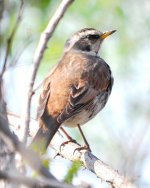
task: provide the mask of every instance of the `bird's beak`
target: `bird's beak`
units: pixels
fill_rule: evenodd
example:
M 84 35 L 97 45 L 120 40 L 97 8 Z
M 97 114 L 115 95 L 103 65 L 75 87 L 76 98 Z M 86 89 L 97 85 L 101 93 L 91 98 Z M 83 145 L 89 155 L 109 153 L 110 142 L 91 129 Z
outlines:
M 101 36 L 100 34 L 100 39 L 104 39 L 115 32 L 117 31 L 115 30 L 113 30 L 111 31 L 104 32 Z

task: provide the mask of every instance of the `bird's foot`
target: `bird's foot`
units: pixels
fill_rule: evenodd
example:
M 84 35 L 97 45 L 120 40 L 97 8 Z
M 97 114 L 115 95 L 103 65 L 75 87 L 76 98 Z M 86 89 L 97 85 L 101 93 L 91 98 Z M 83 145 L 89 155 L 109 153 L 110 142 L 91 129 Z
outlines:
M 79 145 L 80 146 L 82 145 L 78 144 L 76 140 L 71 138 L 70 140 L 63 142 L 60 146 L 60 150 L 61 152 L 61 148 L 65 145 L 71 142 Z

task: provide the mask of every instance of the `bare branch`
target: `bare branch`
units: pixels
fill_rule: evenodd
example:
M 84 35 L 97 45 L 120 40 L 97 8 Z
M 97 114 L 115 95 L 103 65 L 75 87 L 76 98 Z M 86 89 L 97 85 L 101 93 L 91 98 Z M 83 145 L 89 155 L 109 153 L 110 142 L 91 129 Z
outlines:
M 0 21 L 1 21 L 4 9 L 4 0 L 0 0 Z
M 121 175 L 116 171 L 99 159 L 90 152 L 86 150 L 83 150 L 79 151 L 75 149 L 79 148 L 79 145 L 75 143 L 71 143 L 65 144 L 62 148 L 61 145 L 67 140 L 65 139 L 64 141 L 64 137 L 63 137 L 58 134 L 57 134 L 52 141 L 51 145 L 53 149 L 54 149 L 63 157 L 72 161 L 80 160 L 87 169 L 96 174 L 96 176 L 103 180 L 104 181 L 109 183 L 115 188 L 135 188 L 137 187 L 127 180 L 127 178 Z
M 20 0 L 20 5 L 19 10 L 15 24 L 11 33 L 7 41 L 6 53 L 5 56 L 3 66 L 3 68 L 0 76 L 2 77 L 6 69 L 7 62 L 8 56 L 10 52 L 14 37 L 18 28 L 20 21 L 22 16 L 23 10 L 24 1 L 22 0 Z
M 0 179 L 3 180 L 7 181 L 8 182 L 18 184 L 22 184 L 32 187 L 38 187 L 45 188 L 43 187 L 50 188 L 73 188 L 74 186 L 61 183 L 57 183 L 55 180 L 51 180 L 49 181 L 44 179 L 40 180 L 36 178 L 32 178 L 24 176 L 25 175 L 17 174 L 12 174 L 0 171 Z
M 87 169 L 94 173 L 98 177 L 102 180 L 112 185 L 113 188 L 138 188 L 133 184 L 125 177 L 121 175 L 115 170 L 96 157 L 95 155 L 90 152 L 86 150 L 82 150 L 80 151 L 76 150 L 79 146 L 79 144 L 77 143 L 70 143 L 72 142 L 65 144 L 62 148 L 61 146 L 67 139 L 62 133 L 61 135 L 59 131 L 54 137 L 50 145 L 55 150 L 63 157 L 69 160 L 73 161 L 80 160 Z M 31 119 L 31 124 L 34 126 L 30 126 L 30 135 L 34 137 L 34 136 L 36 133 L 36 127 L 38 130 L 38 124 L 36 121 L 32 120 Z M 10 123 L 12 118 L 11 116 L 7 116 L 9 117 L 9 118 Z M 17 122 L 17 117 L 16 120 L 15 122 Z M 12 123 L 13 125 L 13 120 Z
M 34 83 L 38 68 L 43 56 L 45 50 L 47 46 L 47 44 L 53 33 L 58 23 L 63 16 L 69 6 L 73 1 L 74 0 L 63 0 L 58 8 L 55 13 L 51 20 L 49 22 L 46 28 L 42 34 L 34 56 L 32 70 L 31 72 L 31 76 L 29 86 L 28 97 L 25 108 L 24 118 L 24 128 L 25 128 L 24 132 L 24 136 L 23 140 L 25 144 L 26 143 L 29 126 L 30 120 L 30 118 L 31 102 L 33 91 L 33 87 Z
M 2 138 L 0 136 L 0 169 L 4 171 L 10 171 L 12 168 L 14 172 L 16 171 L 15 154 L 16 153 L 12 152 L 5 142 L 4 142 Z M 0 85 L 0 127 L 2 122 L 1 119 L 4 119 L 5 125 L 5 127 L 9 128 L 8 127 L 8 122 L 6 110 L 6 104 L 2 97 L 2 88 L 1 84 Z M 8 181 L 7 183 L 3 181 L 0 181 L 0 187 L 9 187 Z M 2 78 L 0 76 L 0 83 L 3 83 L 2 82 Z

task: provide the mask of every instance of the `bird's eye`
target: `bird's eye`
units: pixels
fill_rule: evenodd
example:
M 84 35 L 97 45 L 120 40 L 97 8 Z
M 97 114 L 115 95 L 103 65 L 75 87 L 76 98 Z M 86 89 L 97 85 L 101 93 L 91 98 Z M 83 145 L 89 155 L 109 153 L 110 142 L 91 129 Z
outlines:
M 88 39 L 91 40 L 95 40 L 100 38 L 100 36 L 96 34 L 92 34 L 94 35 L 88 35 Z

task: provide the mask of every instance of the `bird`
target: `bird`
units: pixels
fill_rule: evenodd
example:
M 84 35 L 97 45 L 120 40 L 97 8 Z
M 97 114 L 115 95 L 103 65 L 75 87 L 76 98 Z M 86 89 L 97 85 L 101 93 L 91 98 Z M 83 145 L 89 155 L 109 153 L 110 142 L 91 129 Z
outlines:
M 101 45 L 105 38 L 114 33 L 117 30 L 114 30 L 103 32 L 93 28 L 85 28 L 75 33 L 66 41 L 63 54 L 56 66 L 49 76 L 45 80 L 43 84 L 43 88 L 39 100 L 39 105 L 37 111 L 39 122 L 39 128 L 34 138 L 30 145 L 30 147 L 40 153 L 44 153 L 47 149 L 47 148 L 53 137 L 60 127 L 64 126 L 73 128 L 78 127 L 83 137 L 85 144 L 89 146 L 85 138 L 81 129 L 81 126 L 85 124 L 90 120 L 94 118 L 104 107 L 111 93 L 114 80 L 112 74 L 110 67 L 100 56 L 99 53 Z

